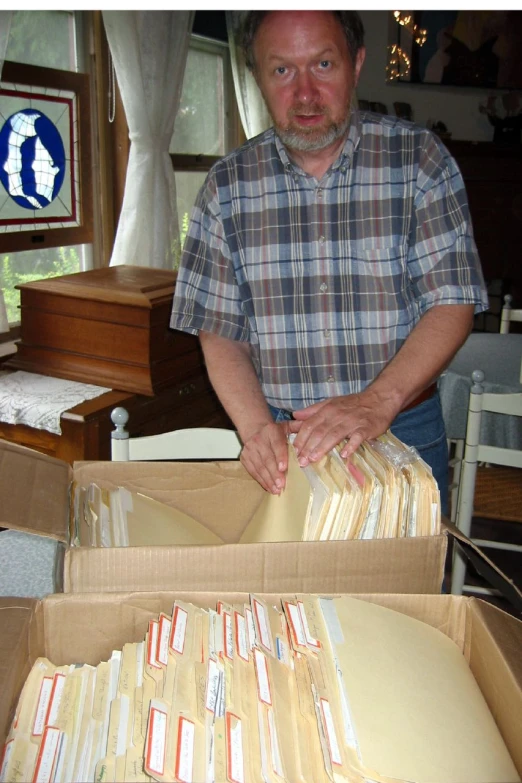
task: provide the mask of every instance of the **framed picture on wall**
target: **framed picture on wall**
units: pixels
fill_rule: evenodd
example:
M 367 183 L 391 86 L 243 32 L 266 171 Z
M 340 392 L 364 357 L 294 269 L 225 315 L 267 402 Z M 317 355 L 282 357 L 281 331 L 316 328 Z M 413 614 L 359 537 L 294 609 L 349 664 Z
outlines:
M 0 86 L 0 253 L 88 243 L 92 241 L 93 221 L 88 77 L 84 74 L 26 65 L 5 61 Z
M 409 26 L 397 23 L 395 31 L 398 39 L 394 42 L 411 60 L 411 68 L 407 74 L 401 74 L 398 80 L 413 83 L 497 89 L 522 89 L 522 13 L 516 10 L 498 11 L 457 11 L 444 10 L 440 11 L 410 11 L 412 22 Z M 424 44 L 419 45 L 412 34 L 413 29 L 422 30 L 425 38 Z

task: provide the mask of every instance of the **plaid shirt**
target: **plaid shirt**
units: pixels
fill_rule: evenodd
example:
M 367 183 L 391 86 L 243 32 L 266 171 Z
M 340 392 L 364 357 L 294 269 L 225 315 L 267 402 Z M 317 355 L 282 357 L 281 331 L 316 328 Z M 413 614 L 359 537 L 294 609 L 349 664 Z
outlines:
M 355 112 L 342 154 L 319 182 L 291 161 L 272 128 L 215 163 L 200 191 L 192 215 L 174 295 L 171 327 L 196 334 L 202 329 L 232 340 L 250 342 L 252 359 L 267 401 L 275 406 L 293 410 L 333 396 L 359 392 L 373 380 L 399 349 L 426 310 L 437 304 L 475 304 L 476 313 L 489 307 L 471 225 L 464 185 L 455 162 L 437 138 L 427 130 L 394 118 Z

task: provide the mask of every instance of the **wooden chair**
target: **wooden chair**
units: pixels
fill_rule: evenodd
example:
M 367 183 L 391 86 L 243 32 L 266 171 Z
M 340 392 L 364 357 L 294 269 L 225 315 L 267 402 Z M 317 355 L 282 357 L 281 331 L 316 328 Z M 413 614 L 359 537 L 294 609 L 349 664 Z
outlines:
M 513 309 L 511 305 L 512 301 L 512 296 L 508 294 L 504 296 L 504 305 L 501 312 L 500 334 L 508 334 L 510 330 L 510 322 L 522 322 L 522 309 Z
M 522 393 L 505 394 L 497 393 L 485 393 L 483 387 L 484 373 L 476 369 L 472 374 L 472 386 L 470 392 L 464 458 L 461 469 L 457 506 L 456 524 L 465 535 L 470 537 L 473 514 L 480 517 L 480 511 L 476 507 L 476 491 L 480 480 L 487 487 L 488 493 L 498 505 L 498 520 L 503 518 L 502 496 L 508 496 L 512 502 L 518 492 L 520 513 L 517 518 L 513 517 L 512 521 L 522 522 L 522 450 L 496 447 L 483 444 L 480 439 L 482 411 L 522 417 Z M 462 594 L 464 588 L 469 592 L 494 594 L 494 590 L 465 585 L 466 563 L 465 557 L 456 550 L 453 564 L 451 593 Z M 522 546 L 505 542 L 486 539 L 472 539 L 477 546 L 494 548 L 509 551 L 522 552 Z M 487 463 L 487 467 L 479 467 L 478 462 Z
M 127 410 L 119 406 L 111 412 L 111 419 L 116 428 L 111 433 L 111 461 L 189 460 L 224 459 L 238 459 L 241 449 L 241 443 L 236 432 L 230 429 L 205 427 L 181 429 L 155 435 L 131 438 L 125 428 L 129 418 Z

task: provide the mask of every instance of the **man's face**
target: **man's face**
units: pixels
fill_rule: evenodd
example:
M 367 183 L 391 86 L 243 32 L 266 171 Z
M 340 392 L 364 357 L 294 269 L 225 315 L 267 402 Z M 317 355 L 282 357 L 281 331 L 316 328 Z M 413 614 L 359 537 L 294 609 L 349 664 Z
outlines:
M 354 65 L 351 59 L 346 38 L 339 22 L 330 12 L 302 11 L 271 12 L 264 18 L 257 32 L 254 43 L 255 75 L 279 136 L 289 148 L 304 151 L 320 150 L 327 148 L 345 135 L 349 122 L 351 101 L 365 54 L 364 49 L 360 49 Z

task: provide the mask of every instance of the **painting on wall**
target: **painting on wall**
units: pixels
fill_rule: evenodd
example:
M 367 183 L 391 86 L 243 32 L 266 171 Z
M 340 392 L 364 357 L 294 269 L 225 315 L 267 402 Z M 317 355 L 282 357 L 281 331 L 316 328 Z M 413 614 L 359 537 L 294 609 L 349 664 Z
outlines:
M 514 10 L 498 11 L 457 11 L 456 10 L 400 12 L 403 20 L 407 13 L 408 25 L 396 17 L 396 41 L 392 41 L 408 58 L 410 67 L 399 74 L 398 81 L 436 85 L 506 89 L 522 89 L 522 12 Z M 424 39 L 420 45 L 414 33 L 422 29 Z

